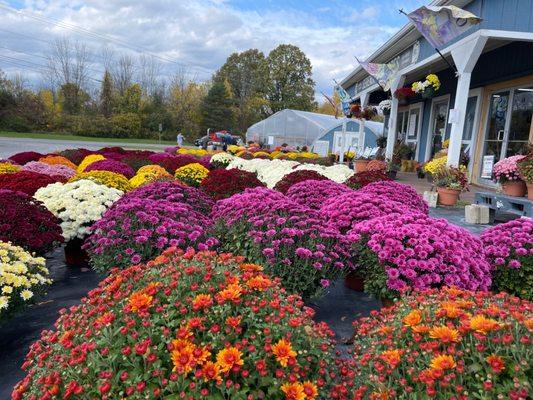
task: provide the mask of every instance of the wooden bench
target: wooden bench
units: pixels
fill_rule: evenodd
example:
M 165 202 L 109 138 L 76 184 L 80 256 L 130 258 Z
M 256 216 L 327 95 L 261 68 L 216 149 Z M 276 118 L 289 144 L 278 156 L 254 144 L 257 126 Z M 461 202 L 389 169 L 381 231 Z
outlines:
M 479 205 L 484 205 L 490 208 L 490 218 L 491 224 L 494 220 L 496 212 L 502 212 L 514 214 L 520 216 L 526 216 L 533 217 L 533 202 L 524 197 L 515 197 L 504 195 L 499 193 L 483 192 L 477 192 L 475 195 L 475 203 Z

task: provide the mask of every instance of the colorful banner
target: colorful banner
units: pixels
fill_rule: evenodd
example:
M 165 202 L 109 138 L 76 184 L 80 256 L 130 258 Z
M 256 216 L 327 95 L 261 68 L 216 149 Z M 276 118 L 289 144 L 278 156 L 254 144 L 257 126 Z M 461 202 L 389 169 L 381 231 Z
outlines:
M 391 85 L 393 81 L 398 75 L 399 69 L 397 63 L 382 64 L 370 63 L 366 62 L 362 62 L 358 60 L 361 67 L 367 71 L 369 75 L 375 78 L 379 85 L 386 91 L 390 90 Z
M 350 104 L 352 100 L 351 96 L 346 92 L 344 88 L 342 88 L 338 83 L 335 87 L 335 91 L 336 91 L 341 101 L 342 108 L 345 115 L 349 115 L 350 113 Z
M 471 13 L 455 6 L 423 6 L 408 14 L 407 16 L 419 31 L 434 48 L 441 48 L 474 25 L 480 23 L 482 19 Z

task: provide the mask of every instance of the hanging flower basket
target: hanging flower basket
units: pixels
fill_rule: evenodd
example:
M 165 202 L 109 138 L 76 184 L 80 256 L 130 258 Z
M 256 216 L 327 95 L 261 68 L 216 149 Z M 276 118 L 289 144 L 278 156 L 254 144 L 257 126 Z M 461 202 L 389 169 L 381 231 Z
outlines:
M 427 99 L 433 98 L 438 90 L 440 89 L 441 84 L 439 78 L 434 74 L 429 74 L 424 81 L 418 81 L 413 83 L 411 87 L 414 93 L 420 94 L 422 98 Z
M 394 97 L 398 99 L 400 104 L 402 105 L 407 104 L 408 100 L 408 98 L 413 96 L 415 94 L 411 87 L 401 87 L 403 88 L 398 88 L 394 93 Z
M 426 99 L 430 99 L 434 97 L 436 93 L 436 90 L 432 87 L 427 87 L 421 94 L 422 98 Z

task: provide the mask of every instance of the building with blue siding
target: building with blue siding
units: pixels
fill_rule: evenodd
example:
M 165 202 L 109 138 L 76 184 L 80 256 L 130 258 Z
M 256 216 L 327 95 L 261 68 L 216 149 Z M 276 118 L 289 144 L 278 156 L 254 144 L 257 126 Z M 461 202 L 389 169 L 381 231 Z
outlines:
M 410 22 L 366 60 L 375 63 L 397 62 L 401 72 L 393 83 L 391 92 L 425 78 L 430 73 L 437 74 L 442 85 L 433 98 L 426 99 L 416 95 L 401 103 L 393 95 L 387 133 L 387 156 L 391 158 L 395 143 L 400 140 L 412 146 L 415 159 L 421 162 L 429 160 L 441 149 L 444 141 L 449 140 L 448 165 L 456 165 L 467 158 L 470 180 L 483 185 L 494 185 L 489 178 L 492 165 L 500 159 L 525 152 L 528 144 L 533 143 L 533 0 L 435 0 L 430 4 L 435 6 L 454 5 L 481 17 L 482 21 L 446 45 L 441 52 L 448 62 L 457 66 L 457 75 Z M 340 82 L 350 95 L 363 106 L 369 104 L 374 105 L 391 96 L 380 88 L 364 69 L 358 67 Z

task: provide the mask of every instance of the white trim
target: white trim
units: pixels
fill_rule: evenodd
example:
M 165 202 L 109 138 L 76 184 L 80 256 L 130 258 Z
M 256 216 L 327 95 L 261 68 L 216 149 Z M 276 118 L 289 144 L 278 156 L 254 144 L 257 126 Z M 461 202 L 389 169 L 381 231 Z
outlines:
M 425 156 L 424 161 L 428 161 L 430 158 L 431 146 L 433 139 L 433 128 L 434 108 L 434 104 L 441 101 L 446 100 L 447 102 L 447 107 L 445 121 L 445 129 L 443 137 L 443 142 L 446 138 L 446 134 L 448 122 L 448 117 L 450 106 L 450 100 L 451 94 L 446 94 L 446 95 L 435 97 L 431 101 L 429 122 L 427 136 Z
M 478 132 L 481 120 L 481 107 L 483 100 L 483 92 L 484 88 L 480 87 L 481 88 L 472 89 L 469 91 L 468 98 L 477 97 L 475 111 L 473 128 L 472 135 L 470 141 L 469 160 L 470 160 L 468 169 L 469 171 L 470 178 L 473 179 L 474 152 L 476 148 Z M 466 141 L 462 140 L 462 144 Z

